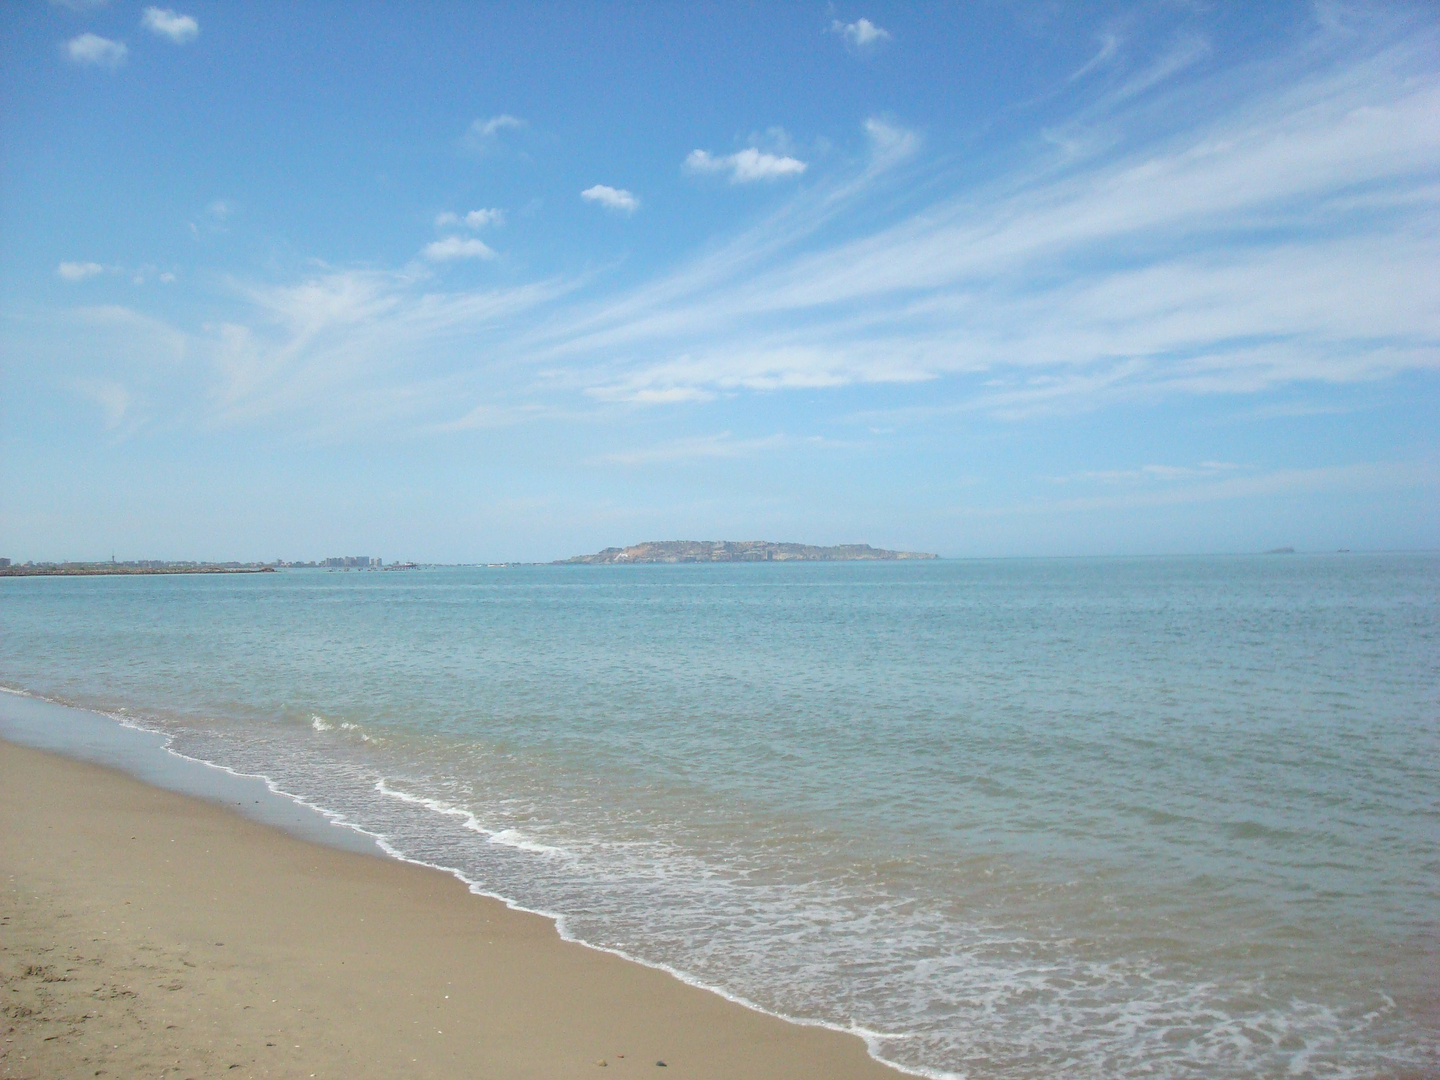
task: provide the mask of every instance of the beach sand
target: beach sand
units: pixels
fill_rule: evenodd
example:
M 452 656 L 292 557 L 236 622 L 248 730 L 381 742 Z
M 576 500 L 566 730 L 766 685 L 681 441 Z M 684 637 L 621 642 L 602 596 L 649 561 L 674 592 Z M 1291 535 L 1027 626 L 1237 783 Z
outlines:
M 143 784 L 117 772 L 0 741 L 0 1077 L 597 1078 L 891 1078 L 902 1075 L 870 1059 L 858 1037 L 770 1018 L 638 964 L 560 940 L 551 921 L 475 896 L 450 875 L 386 859 L 312 845 L 214 804 Z

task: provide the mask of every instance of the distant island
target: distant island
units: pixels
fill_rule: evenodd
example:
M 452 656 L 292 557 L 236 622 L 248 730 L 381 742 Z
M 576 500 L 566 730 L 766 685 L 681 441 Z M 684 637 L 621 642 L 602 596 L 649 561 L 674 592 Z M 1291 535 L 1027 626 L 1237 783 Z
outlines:
M 938 559 L 936 554 L 878 549 L 866 544 L 852 544 L 828 546 L 762 541 L 682 541 L 647 542 L 624 548 L 611 547 L 591 555 L 583 555 L 557 561 L 556 565 L 583 564 L 588 565 L 798 561 L 861 561 Z

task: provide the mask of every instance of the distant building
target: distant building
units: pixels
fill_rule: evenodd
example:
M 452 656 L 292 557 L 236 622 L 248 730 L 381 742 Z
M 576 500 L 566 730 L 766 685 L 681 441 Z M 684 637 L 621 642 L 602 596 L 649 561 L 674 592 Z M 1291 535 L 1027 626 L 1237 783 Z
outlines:
M 0 567 L 9 567 L 11 564 L 11 560 L 8 558 L 0 558 Z
M 337 569 L 367 568 L 380 566 L 383 560 L 366 556 L 350 556 L 346 557 L 333 557 L 325 559 L 321 565 L 328 568 Z

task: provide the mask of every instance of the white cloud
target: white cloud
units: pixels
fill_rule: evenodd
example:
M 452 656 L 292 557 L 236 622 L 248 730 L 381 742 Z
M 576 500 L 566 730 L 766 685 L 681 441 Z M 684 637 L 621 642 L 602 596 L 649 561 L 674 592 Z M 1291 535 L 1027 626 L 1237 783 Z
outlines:
M 171 272 L 160 272 L 154 264 L 144 264 L 132 268 L 116 265 L 107 267 L 95 262 L 62 261 L 56 268 L 56 275 L 69 282 L 80 282 L 105 273 L 122 274 L 128 276 L 134 285 L 142 285 L 154 278 L 163 283 L 173 283 L 177 276 Z
M 104 273 L 104 266 L 94 262 L 76 262 L 62 261 L 57 268 L 57 274 L 66 281 L 77 282 Z
M 473 120 L 459 141 L 459 147 L 471 153 L 483 156 L 503 152 L 503 140 L 500 135 L 507 129 L 518 129 L 526 126 L 525 121 L 509 114 L 501 114 L 493 117 Z
M 478 118 L 472 121 L 458 141 L 458 146 L 466 152 L 479 156 L 486 156 L 511 152 L 506 145 L 507 141 L 503 136 L 504 131 L 527 127 L 526 121 L 509 114 L 501 114 L 487 118 Z
M 581 197 L 587 201 L 595 202 L 609 209 L 621 212 L 632 213 L 640 206 L 639 200 L 628 190 L 597 184 L 581 192 Z
M 170 9 L 163 9 L 156 7 L 146 7 L 142 19 L 142 25 L 157 35 L 166 38 L 175 44 L 184 44 L 194 40 L 199 35 L 199 24 L 193 16 L 181 15 Z
M 497 226 L 504 225 L 505 213 L 502 209 L 475 209 L 462 216 L 453 212 L 443 212 L 435 218 L 435 227 L 440 228 L 464 224 L 472 229 L 476 229 L 492 225 Z
M 729 173 L 731 183 L 743 183 L 797 176 L 806 170 L 808 164 L 790 156 L 782 156 L 764 152 L 754 148 L 748 148 L 734 154 L 718 157 L 699 149 L 692 151 L 685 160 L 685 169 L 697 173 Z
M 424 250 L 425 257 L 433 261 L 446 261 L 477 258 L 486 259 L 494 258 L 496 253 L 481 240 L 472 237 L 450 236 L 428 244 Z
M 508 114 L 501 114 L 484 120 L 477 119 L 472 122 L 469 129 L 469 134 L 482 139 L 489 138 L 505 129 L 524 127 L 525 121 Z
M 68 41 L 65 46 L 68 57 L 74 63 L 108 68 L 113 70 L 123 64 L 128 54 L 128 48 L 123 42 L 113 41 L 90 32 L 86 32 Z
M 837 19 L 832 22 L 830 31 L 844 37 L 850 44 L 859 49 L 866 49 L 886 40 L 890 40 L 892 36 L 888 31 L 874 24 L 867 19 L 862 17 L 855 22 L 846 24 Z

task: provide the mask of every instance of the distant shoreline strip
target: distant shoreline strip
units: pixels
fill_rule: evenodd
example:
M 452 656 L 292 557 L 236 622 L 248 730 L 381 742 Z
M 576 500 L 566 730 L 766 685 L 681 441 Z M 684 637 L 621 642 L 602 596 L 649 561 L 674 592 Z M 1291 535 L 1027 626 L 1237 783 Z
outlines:
M 94 565 L 18 566 L 0 567 L 0 577 L 59 576 L 110 576 L 188 574 L 247 574 L 275 572 L 275 568 L 270 566 L 254 567 L 197 566 L 191 567 L 137 567 Z

